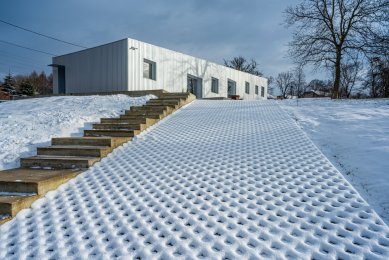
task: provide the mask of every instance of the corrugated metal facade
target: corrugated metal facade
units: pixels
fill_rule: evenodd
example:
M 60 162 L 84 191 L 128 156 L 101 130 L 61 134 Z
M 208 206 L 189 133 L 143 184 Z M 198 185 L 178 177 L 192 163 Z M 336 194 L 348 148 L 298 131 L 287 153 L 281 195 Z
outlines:
M 227 84 L 228 80 L 236 81 L 236 94 L 245 99 L 266 99 L 267 93 L 267 79 L 239 71 L 201 59 L 142 42 L 132 39 L 125 39 L 120 41 L 78 52 L 53 58 L 53 63 L 65 66 L 66 74 L 66 93 L 73 93 L 124 90 L 143 90 L 164 89 L 170 92 L 187 92 L 187 85 L 188 75 L 201 79 L 202 85 L 202 97 L 227 97 Z M 154 62 L 156 69 L 155 80 L 143 77 L 143 65 L 144 59 Z M 219 92 L 214 94 L 211 90 L 212 78 L 218 79 L 219 85 Z M 58 92 L 58 76 L 55 68 L 53 73 L 55 85 L 54 89 Z M 250 88 L 249 94 L 244 93 L 247 81 Z M 264 97 L 261 97 L 261 87 L 264 87 Z M 255 93 L 255 86 L 258 86 L 258 94 Z
M 127 40 L 125 39 L 119 41 L 69 54 L 56 57 L 53 58 L 53 65 L 61 65 L 65 67 L 65 77 L 66 93 L 84 93 L 93 92 L 116 91 L 128 90 L 128 61 Z M 55 66 L 53 69 L 53 83 L 54 93 L 58 93 L 58 70 Z

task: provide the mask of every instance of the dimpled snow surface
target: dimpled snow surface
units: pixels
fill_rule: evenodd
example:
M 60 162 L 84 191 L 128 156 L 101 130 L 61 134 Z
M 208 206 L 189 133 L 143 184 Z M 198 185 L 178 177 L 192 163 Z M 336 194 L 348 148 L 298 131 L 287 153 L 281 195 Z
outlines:
M 253 101 L 213 101 L 199 100 L 181 109 L 129 143 L 117 150 L 87 171 L 35 203 L 32 209 L 24 210 L 13 220 L 0 227 L 0 258 L 7 259 L 33 258 L 50 259 L 109 259 L 113 258 L 158 259 L 266 259 L 270 258 L 329 259 L 389 259 L 389 229 L 371 208 L 313 144 L 288 115 L 274 103 Z

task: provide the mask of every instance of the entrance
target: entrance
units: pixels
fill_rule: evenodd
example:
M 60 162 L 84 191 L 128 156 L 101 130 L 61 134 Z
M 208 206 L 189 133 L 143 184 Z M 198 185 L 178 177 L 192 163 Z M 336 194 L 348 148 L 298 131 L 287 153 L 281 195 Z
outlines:
M 236 95 L 236 82 L 228 79 L 228 86 L 227 84 L 228 90 L 228 97 L 230 97 Z
M 202 98 L 202 79 L 188 74 L 187 79 L 187 92 L 194 94 L 196 97 L 197 98 Z
M 58 66 L 58 93 L 60 94 L 64 94 L 66 93 L 65 76 L 65 67 L 63 66 Z

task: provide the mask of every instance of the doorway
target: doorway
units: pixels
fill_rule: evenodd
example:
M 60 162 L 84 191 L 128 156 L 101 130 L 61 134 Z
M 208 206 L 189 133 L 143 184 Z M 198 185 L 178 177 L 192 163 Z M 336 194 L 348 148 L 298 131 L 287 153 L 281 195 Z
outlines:
M 232 80 L 228 79 L 227 89 L 228 91 L 228 97 L 235 96 L 236 94 L 236 82 Z
M 194 94 L 196 97 L 197 98 L 202 98 L 202 79 L 188 74 L 187 77 L 187 92 Z
M 65 76 L 65 67 L 63 66 L 59 66 L 57 67 L 58 71 L 58 93 L 60 94 L 64 94 L 66 93 Z

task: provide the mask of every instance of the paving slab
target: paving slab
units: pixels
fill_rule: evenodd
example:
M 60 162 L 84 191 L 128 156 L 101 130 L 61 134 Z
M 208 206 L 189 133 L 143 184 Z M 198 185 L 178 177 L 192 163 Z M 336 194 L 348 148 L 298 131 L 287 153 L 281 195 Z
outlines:
M 111 154 L 72 181 L 43 199 L 32 209 L 19 214 L 14 220 L 0 226 L 0 247 L 0 258 L 13 259 L 27 258 L 108 259 L 120 257 L 134 259 L 227 259 L 389 259 L 389 228 L 287 114 L 274 103 L 255 101 L 224 101 L 198 100 L 166 118 L 119 149 L 114 150 Z

